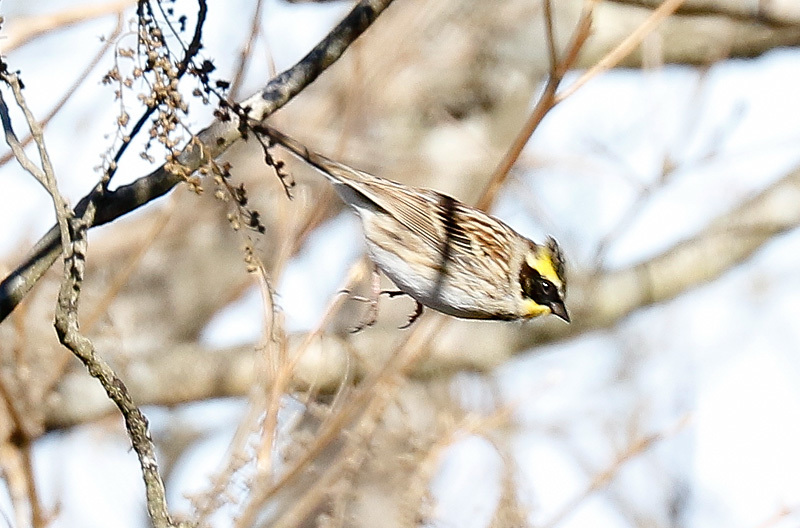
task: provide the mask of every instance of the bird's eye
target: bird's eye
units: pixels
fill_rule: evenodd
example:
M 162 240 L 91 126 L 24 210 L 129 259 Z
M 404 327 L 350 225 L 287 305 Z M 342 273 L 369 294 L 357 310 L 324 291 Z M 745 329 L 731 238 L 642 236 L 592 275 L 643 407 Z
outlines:
M 535 269 L 523 261 L 520 272 L 519 278 L 523 296 L 531 299 L 540 304 L 546 305 L 552 302 L 560 300 L 560 293 L 553 282 L 545 278 Z

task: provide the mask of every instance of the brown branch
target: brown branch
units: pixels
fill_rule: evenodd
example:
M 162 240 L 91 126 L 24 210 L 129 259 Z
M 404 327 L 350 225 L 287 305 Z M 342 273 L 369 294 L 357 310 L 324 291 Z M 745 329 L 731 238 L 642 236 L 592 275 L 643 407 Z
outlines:
M 233 71 L 235 72 L 230 87 L 230 92 L 234 97 L 238 96 L 240 88 L 245 76 L 248 64 L 252 57 L 252 48 L 261 31 L 263 0 L 256 0 L 256 4 L 253 13 L 251 26 L 247 40 L 240 50 L 237 63 Z
M 556 92 L 567 71 L 574 66 L 580 51 L 590 34 L 592 15 L 595 0 L 587 0 L 584 4 L 584 8 L 579 21 L 574 31 L 563 60 L 557 61 L 550 6 L 550 0 L 545 0 L 545 21 L 547 32 L 547 38 L 551 59 L 551 70 L 543 92 L 532 112 L 501 161 L 491 176 L 479 200 L 476 205 L 479 209 L 486 210 L 490 207 L 506 180 L 509 172 L 532 135 L 547 114 L 560 101 L 556 99 Z
M 294 66 L 271 80 L 265 88 L 240 103 L 241 108 L 247 109 L 249 118 L 258 121 L 263 120 L 284 105 L 312 82 L 344 53 L 351 43 L 371 25 L 392 0 L 362 0 L 351 11 L 325 38 Z M 182 173 L 170 171 L 166 164 L 146 176 L 141 177 L 132 183 L 106 193 L 93 192 L 83 198 L 75 209 L 76 216 L 82 216 L 90 205 L 97 208 L 91 227 L 110 222 L 164 195 L 184 179 Z M 55 261 L 59 253 L 58 230 L 53 228 L 34 246 L 31 256 L 0 283 L 0 321 L 5 319 Z M 218 120 L 199 133 L 177 158 L 177 163 L 188 173 L 195 171 L 208 161 L 216 158 L 241 138 L 238 116 L 232 115 L 229 120 Z
M 662 4 L 619 44 L 583 74 L 579 79 L 557 96 L 556 102 L 563 101 L 587 82 L 596 76 L 616 66 L 626 57 L 660 24 L 680 7 L 685 0 L 665 0 Z
M 22 475 L 18 478 L 7 478 L 7 485 L 10 490 L 9 494 L 13 505 L 16 497 L 22 495 L 15 492 L 13 488 L 24 485 L 30 512 L 30 525 L 36 528 L 46 526 L 47 522 L 37 489 L 32 462 L 32 455 L 33 441 L 41 434 L 39 424 L 29 418 L 22 408 L 28 403 L 20 404 L 18 399 L 14 398 L 4 379 L 0 375 L 0 409 L 3 404 L 12 423 L 10 438 L 1 438 L 0 442 L 7 442 L 15 447 L 15 457 L 3 457 L 15 460 L 5 460 L 3 464 L 3 472 L 11 471 L 9 466 L 18 467 Z M 23 509 L 15 505 L 15 510 Z
M 138 457 L 145 485 L 148 511 L 154 526 L 158 528 L 189 527 L 190 523 L 174 523 L 167 508 L 165 489 L 155 457 L 155 447 L 150 436 L 148 421 L 134 402 L 125 385 L 103 358 L 98 355 L 91 341 L 80 333 L 78 321 L 78 302 L 85 270 L 87 243 L 86 235 L 94 212 L 94 207 L 90 206 L 82 218 L 69 218 L 71 235 L 69 256 L 64 262 L 64 277 L 59 294 L 55 325 L 59 340 L 83 362 L 90 374 L 100 382 L 107 395 L 115 404 L 123 416 L 132 446 Z

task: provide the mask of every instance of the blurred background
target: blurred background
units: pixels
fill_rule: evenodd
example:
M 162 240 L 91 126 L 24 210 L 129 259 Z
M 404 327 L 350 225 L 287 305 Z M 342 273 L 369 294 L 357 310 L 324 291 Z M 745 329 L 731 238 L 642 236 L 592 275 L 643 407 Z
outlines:
M 173 514 L 205 526 L 488 527 L 791 527 L 800 525 L 800 233 L 800 4 L 785 1 L 686 0 L 614 69 L 592 78 L 548 113 L 517 160 L 490 211 L 533 240 L 556 236 L 569 259 L 569 326 L 554 318 L 521 323 L 467 322 L 427 313 L 409 330 L 398 330 L 415 308 L 407 298 L 381 298 L 378 324 L 355 335 L 347 332 L 365 317 L 366 306 L 336 292 L 369 290 L 360 225 L 319 174 L 275 148 L 297 184 L 289 201 L 257 141 L 240 141 L 223 156 L 267 228 L 264 234 L 232 227 L 238 212 L 211 177 L 201 180 L 202 193 L 183 186 L 125 218 L 91 231 L 81 315 L 82 329 L 123 379 L 149 419 Z M 436 189 L 476 204 L 493 171 L 531 114 L 551 68 L 541 0 L 398 0 L 317 81 L 269 119 L 270 123 L 327 156 L 384 177 Z M 99 385 L 55 338 L 53 315 L 62 266 L 58 262 L 0 328 L 0 526 L 148 527 L 141 474 L 121 420 Z M 119 51 L 136 47 L 135 2 L 3 1 L 0 48 L 11 70 L 19 70 L 32 112 L 46 122 L 45 138 L 62 191 L 73 205 L 96 184 L 104 155 L 119 146 L 121 111 L 138 119 L 143 81 L 126 88 L 101 82 L 108 70 L 131 71 L 137 63 Z M 231 80 L 230 96 L 240 101 L 301 58 L 352 8 L 351 2 L 210 1 L 200 57 L 214 61 L 216 78 Z M 5 278 L 55 220 L 50 196 L 10 156 L 4 143 L 0 171 L 0 268 Z M 564 91 L 655 12 L 656 0 L 595 1 L 591 33 L 561 86 Z M 138 138 L 121 163 L 115 186 L 132 181 L 164 163 L 164 149 Z M 552 3 L 555 41 L 563 57 L 586 2 L 561 0 Z M 189 106 L 181 121 L 184 130 L 197 132 L 213 120 L 214 107 L 191 95 L 198 81 L 188 78 L 180 87 Z M 196 1 L 179 0 L 162 5 L 164 18 L 187 24 L 186 42 L 197 19 Z M 18 136 L 26 136 L 22 114 L 11 108 Z

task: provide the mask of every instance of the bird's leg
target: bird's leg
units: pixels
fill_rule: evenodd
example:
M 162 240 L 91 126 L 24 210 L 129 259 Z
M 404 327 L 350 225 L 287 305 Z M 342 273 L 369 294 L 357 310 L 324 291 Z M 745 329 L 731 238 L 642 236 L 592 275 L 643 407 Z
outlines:
M 397 329 L 406 329 L 410 327 L 420 316 L 423 312 L 424 308 L 422 304 L 416 301 L 416 307 L 414 313 L 410 316 L 408 321 L 403 325 Z M 399 292 L 402 293 L 404 292 Z
M 352 291 L 346 288 L 345 289 L 339 290 L 338 294 L 345 294 L 349 296 L 349 299 L 360 302 L 371 303 L 374 299 L 373 297 L 369 297 L 357 295 L 350 295 Z M 402 295 L 410 295 L 405 292 L 398 290 L 380 290 L 379 295 L 386 295 L 391 298 Z
M 365 317 L 356 327 L 350 330 L 350 333 L 357 333 L 366 328 L 374 325 L 377 320 L 378 312 L 378 301 L 382 292 L 380 288 L 380 275 L 377 266 L 373 263 L 371 277 L 371 294 L 369 297 L 355 296 L 351 297 L 356 300 L 369 303 L 369 307 Z
M 410 327 L 420 316 L 423 313 L 424 307 L 422 304 L 414 299 L 416 305 L 415 310 L 411 315 L 406 323 L 397 329 L 406 329 Z M 408 293 L 398 290 L 383 290 L 379 293 L 387 295 L 391 298 L 404 295 L 411 297 Z
M 349 331 L 351 333 L 357 333 L 368 327 L 373 326 L 377 320 L 378 312 L 378 303 L 380 295 L 386 295 L 391 298 L 409 294 L 400 290 L 380 290 L 380 275 L 377 266 L 373 264 L 371 278 L 371 296 L 367 296 L 351 295 L 350 289 L 344 289 L 339 292 L 350 296 L 349 298 L 355 301 L 369 303 L 369 308 L 363 321 Z M 415 310 L 404 325 L 400 326 L 399 329 L 405 329 L 410 327 L 419 317 L 423 312 L 423 305 L 416 301 L 416 306 Z
M 407 293 L 399 290 L 383 290 L 379 293 L 382 295 L 386 295 L 391 298 L 393 298 L 397 296 L 406 295 L 407 295 L 411 296 Z

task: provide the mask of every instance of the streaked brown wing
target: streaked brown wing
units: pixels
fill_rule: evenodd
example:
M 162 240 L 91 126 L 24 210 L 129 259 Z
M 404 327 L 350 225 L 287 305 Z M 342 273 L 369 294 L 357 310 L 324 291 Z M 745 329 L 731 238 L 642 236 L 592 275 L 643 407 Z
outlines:
M 417 189 L 405 186 L 390 180 L 369 176 L 370 180 L 353 181 L 351 185 L 391 216 L 400 224 L 432 249 L 442 251 L 444 236 L 443 224 L 437 214 L 439 193 L 423 189 Z
M 510 256 L 509 239 L 515 235 L 508 226 L 482 212 L 469 207 L 454 198 L 428 189 L 412 188 L 387 180 L 377 178 L 362 185 L 371 189 L 370 197 L 419 239 L 442 257 L 442 265 L 446 261 L 462 266 L 466 272 L 483 276 L 500 273 L 507 275 Z
M 517 236 L 513 230 L 504 223 L 477 210 L 464 206 L 457 210 L 456 221 L 460 226 L 470 226 L 466 233 L 470 237 L 469 255 L 463 265 L 473 273 L 487 277 L 508 277 L 511 254 L 514 250 L 512 242 Z M 453 259 L 458 260 L 460 256 L 457 252 Z M 458 249 L 459 245 L 453 246 Z
M 472 252 L 471 241 L 460 226 L 460 211 L 467 207 L 455 199 L 432 190 L 410 187 L 391 180 L 384 179 L 317 155 L 314 160 L 315 164 L 340 184 L 350 187 L 362 197 L 390 215 L 418 238 L 435 251 L 442 252 L 448 239 L 449 243 L 457 245 L 461 251 Z M 357 206 L 365 204 L 350 203 Z
M 510 239 L 515 236 L 513 230 L 500 221 L 467 206 L 454 198 L 429 189 L 411 187 L 358 170 L 323 157 L 324 169 L 341 184 L 348 186 L 389 215 L 436 254 L 443 256 L 442 265 L 446 260 L 463 267 L 466 272 L 486 277 L 497 273 L 507 276 L 510 257 Z

